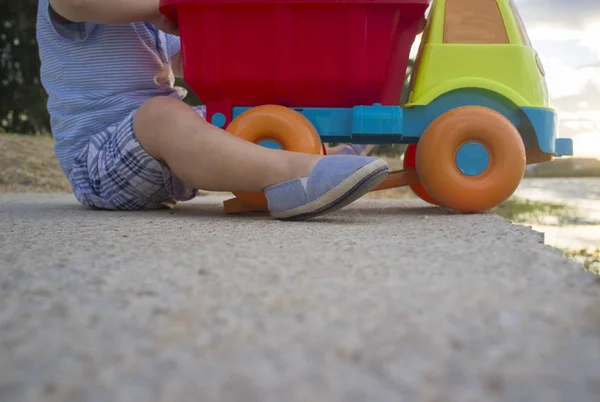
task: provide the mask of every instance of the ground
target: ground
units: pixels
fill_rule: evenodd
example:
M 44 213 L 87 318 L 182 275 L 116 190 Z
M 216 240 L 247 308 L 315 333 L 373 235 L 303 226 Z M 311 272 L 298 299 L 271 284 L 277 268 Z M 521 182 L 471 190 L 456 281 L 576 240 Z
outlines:
M 53 140 L 48 137 L 42 137 L 11 135 L 0 135 L 0 193 L 13 192 L 11 193 L 32 192 L 41 193 L 70 192 L 71 188 L 61 171 L 52 150 Z
M 126 401 L 130 402 L 181 401 L 424 401 L 428 402 L 533 401 L 597 402 L 600 389 L 600 282 L 583 268 L 543 243 L 543 235 L 494 215 L 458 215 L 411 200 L 365 200 L 314 222 L 282 223 L 261 215 L 223 216 L 220 199 L 208 196 L 170 210 L 134 213 L 91 211 L 77 204 L 71 195 L 0 195 L 0 264 L 4 269 L 0 284 L 0 401 Z
M 48 139 L 0 136 L 0 243 L 0 402 L 143 401 L 339 401 L 512 402 L 522 400 L 596 402 L 600 389 L 600 280 L 543 242 L 543 235 L 492 214 L 460 215 L 410 199 L 365 199 L 328 217 L 311 222 L 281 223 L 262 215 L 224 216 L 220 198 L 208 195 L 170 210 L 130 213 L 89 210 L 76 203 L 54 159 Z M 533 206 L 508 203 L 497 212 L 507 217 Z M 406 190 L 382 195 L 404 198 L 411 195 Z

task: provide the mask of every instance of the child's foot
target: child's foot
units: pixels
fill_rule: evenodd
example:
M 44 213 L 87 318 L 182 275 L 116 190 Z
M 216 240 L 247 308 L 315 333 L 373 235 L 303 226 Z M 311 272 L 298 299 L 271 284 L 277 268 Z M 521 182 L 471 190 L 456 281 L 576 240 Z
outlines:
M 377 150 L 378 146 L 376 145 L 349 144 L 346 144 L 341 150 L 336 153 L 336 155 L 355 155 L 370 156 Z
M 326 214 L 344 207 L 360 198 L 385 180 L 389 173 L 389 167 L 385 161 L 371 157 L 340 155 L 322 157 L 308 177 L 296 179 L 272 186 L 264 190 L 272 217 L 279 219 L 307 219 Z

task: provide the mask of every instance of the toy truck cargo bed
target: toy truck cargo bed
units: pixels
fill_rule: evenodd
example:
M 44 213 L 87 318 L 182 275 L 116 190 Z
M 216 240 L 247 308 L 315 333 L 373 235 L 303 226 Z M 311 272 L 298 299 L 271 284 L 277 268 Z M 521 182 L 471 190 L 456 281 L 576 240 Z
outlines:
M 233 106 L 249 107 L 267 104 L 276 104 L 291 107 L 349 107 L 379 103 L 385 105 L 398 105 L 411 48 L 428 5 L 427 0 L 161 0 L 161 11 L 179 24 L 182 43 L 182 52 L 186 82 L 207 106 L 209 117 L 218 112 L 226 116 L 229 123 Z

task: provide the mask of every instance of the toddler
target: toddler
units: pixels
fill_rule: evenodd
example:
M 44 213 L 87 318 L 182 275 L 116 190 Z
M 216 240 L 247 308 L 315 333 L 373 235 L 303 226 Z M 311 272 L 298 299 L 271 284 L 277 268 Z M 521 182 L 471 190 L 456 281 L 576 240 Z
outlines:
M 41 61 L 41 80 L 49 96 L 48 107 L 53 135 L 56 141 L 55 153 L 78 201 L 87 206 L 100 209 L 133 210 L 159 208 L 192 199 L 198 190 L 265 192 L 271 216 L 278 219 L 307 219 L 337 210 L 360 198 L 384 180 L 389 172 L 386 162 L 346 147 L 334 155 L 323 156 L 268 149 L 241 139 L 206 122 L 203 107 L 192 108 L 183 102 L 185 91 L 174 86 L 174 76 L 182 76 L 179 38 L 175 27 L 158 12 L 159 0 L 38 0 L 37 32 Z

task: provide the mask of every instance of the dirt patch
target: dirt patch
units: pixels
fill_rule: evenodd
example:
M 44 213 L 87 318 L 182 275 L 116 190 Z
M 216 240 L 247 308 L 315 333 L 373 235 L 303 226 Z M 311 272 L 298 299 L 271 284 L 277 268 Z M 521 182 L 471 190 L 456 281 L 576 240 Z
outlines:
M 0 134 L 0 193 L 68 193 L 72 191 L 70 186 L 59 167 L 58 162 L 53 152 L 54 140 L 48 137 Z M 414 198 L 413 194 L 408 187 L 388 190 L 367 194 L 367 198 Z M 402 169 L 402 161 L 398 158 L 383 158 L 389 162 L 391 171 Z M 215 194 L 220 195 L 229 195 L 229 193 L 222 193 L 200 192 L 199 195 Z
M 0 194 L 9 192 L 16 193 L 71 193 L 71 187 L 61 171 L 57 160 L 53 152 L 53 138 L 43 137 L 0 134 Z

